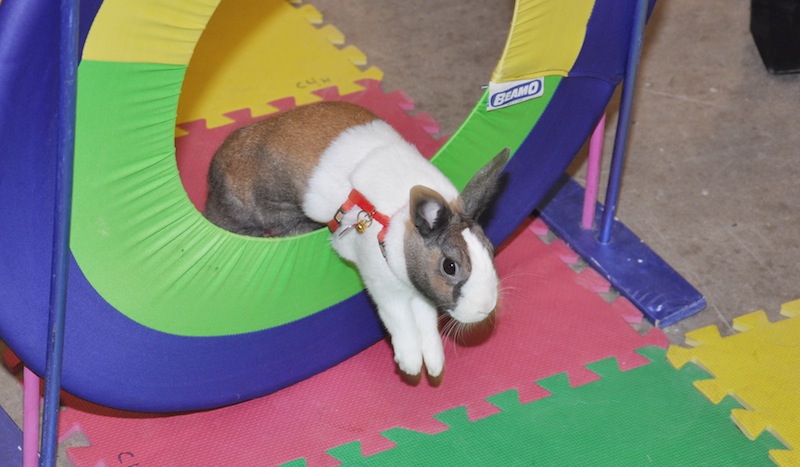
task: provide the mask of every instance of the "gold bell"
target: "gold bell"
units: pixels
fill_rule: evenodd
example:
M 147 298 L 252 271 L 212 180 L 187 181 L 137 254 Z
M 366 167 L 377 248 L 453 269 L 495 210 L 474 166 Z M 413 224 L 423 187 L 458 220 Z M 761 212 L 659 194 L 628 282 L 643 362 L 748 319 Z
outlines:
M 371 224 L 372 222 L 372 215 L 365 211 L 361 211 L 358 215 L 358 220 L 354 226 L 355 230 L 360 234 L 364 233 Z

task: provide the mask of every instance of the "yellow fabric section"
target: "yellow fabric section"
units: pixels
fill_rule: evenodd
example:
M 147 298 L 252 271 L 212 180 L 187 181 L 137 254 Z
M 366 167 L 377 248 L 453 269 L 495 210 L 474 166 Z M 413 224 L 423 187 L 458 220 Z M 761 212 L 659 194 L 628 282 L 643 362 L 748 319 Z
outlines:
M 505 49 L 491 78 L 492 82 L 498 83 L 554 75 L 567 76 L 577 57 L 583 44 L 586 28 L 594 6 L 594 0 L 517 0 L 511 26 Z
M 87 38 L 83 54 L 83 59 L 101 61 L 153 63 L 157 64 L 188 65 L 197 41 L 220 0 L 165 1 L 161 0 L 105 0 L 101 6 Z
M 267 102 L 293 95 L 298 106 L 320 100 L 313 91 L 336 85 L 341 95 L 364 90 L 355 81 L 369 78 L 380 80 L 384 74 L 374 66 L 364 70 L 358 67 L 366 62 L 364 54 L 354 47 L 337 48 L 345 41 L 342 33 L 332 26 L 317 27 L 322 21 L 322 15 L 310 4 L 294 6 L 284 0 L 240 0 L 222 1 L 196 46 L 195 60 L 192 60 L 186 74 L 178 110 L 177 124 L 205 118 L 209 129 L 232 122 L 223 114 L 248 107 L 254 116 L 264 115 L 277 111 Z

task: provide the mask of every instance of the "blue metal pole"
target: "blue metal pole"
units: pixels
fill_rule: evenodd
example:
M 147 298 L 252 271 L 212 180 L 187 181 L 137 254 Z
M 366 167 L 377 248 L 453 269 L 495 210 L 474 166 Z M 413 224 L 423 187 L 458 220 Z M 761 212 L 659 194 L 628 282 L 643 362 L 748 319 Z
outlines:
M 628 53 L 627 63 L 625 68 L 619 114 L 612 157 L 601 230 L 599 238 L 599 243 L 606 244 L 610 242 L 618 201 L 621 179 L 628 139 L 637 73 L 639 64 L 649 0 L 637 0 Z
M 78 0 L 60 0 L 61 19 L 60 23 L 59 78 L 58 126 L 56 187 L 51 278 L 50 307 L 45 375 L 44 411 L 41 432 L 42 445 L 39 465 L 45 467 L 55 465 L 57 449 L 57 434 L 66 305 L 66 295 L 69 260 L 69 248 L 76 112 L 78 48 Z

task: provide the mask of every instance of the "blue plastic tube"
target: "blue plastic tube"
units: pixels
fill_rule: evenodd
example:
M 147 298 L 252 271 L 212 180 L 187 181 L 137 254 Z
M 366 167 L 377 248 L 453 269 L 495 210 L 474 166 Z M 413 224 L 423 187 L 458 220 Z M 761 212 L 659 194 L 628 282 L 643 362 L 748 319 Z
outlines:
M 59 47 L 59 74 L 58 133 L 57 154 L 58 161 L 54 215 L 53 247 L 50 292 L 50 310 L 48 331 L 43 421 L 41 431 L 42 444 L 39 466 L 55 465 L 57 449 L 57 435 L 64 335 L 68 270 L 72 188 L 75 134 L 78 54 L 78 0 L 60 0 L 61 24 Z
M 624 76 L 619 114 L 612 157 L 604 210 L 599 242 L 606 245 L 610 242 L 618 201 L 621 179 L 629 133 L 637 73 L 640 60 L 644 31 L 648 8 L 649 0 L 638 0 L 635 9 L 627 61 Z

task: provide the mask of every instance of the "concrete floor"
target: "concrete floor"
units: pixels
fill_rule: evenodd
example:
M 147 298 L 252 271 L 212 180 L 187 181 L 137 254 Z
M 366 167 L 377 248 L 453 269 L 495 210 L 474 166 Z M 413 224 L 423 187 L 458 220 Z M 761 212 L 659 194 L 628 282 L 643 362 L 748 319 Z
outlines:
M 762 308 L 775 320 L 781 303 L 800 298 L 800 208 L 800 166 L 797 154 L 800 143 L 800 75 L 772 76 L 766 72 L 749 33 L 749 0 L 672 0 L 659 2 L 646 32 L 629 154 L 617 216 L 708 298 L 709 309 L 666 330 L 672 342 L 680 344 L 686 331 L 716 323 L 723 334 L 730 334 L 732 317 Z M 402 89 L 416 100 L 417 110 L 428 112 L 440 122 L 444 135 L 455 131 L 477 100 L 503 48 L 513 7 L 513 1 L 448 0 L 395 2 L 386 0 L 313 0 L 328 22 L 337 26 L 351 43 L 366 53 L 370 63 L 384 70 L 384 90 Z M 0 402 L 19 423 L 21 392 L 15 378 L 0 369 Z M 611 103 L 607 133 L 607 154 L 610 150 L 617 104 Z M 582 155 L 571 169 L 578 180 L 583 180 Z M 59 464 L 68 465 L 62 455 Z

